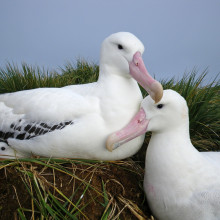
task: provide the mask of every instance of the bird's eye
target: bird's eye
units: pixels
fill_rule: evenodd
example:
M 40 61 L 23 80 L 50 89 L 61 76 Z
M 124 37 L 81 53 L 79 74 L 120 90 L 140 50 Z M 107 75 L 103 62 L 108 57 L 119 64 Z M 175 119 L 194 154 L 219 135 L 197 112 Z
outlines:
M 123 46 L 120 44 L 118 44 L 118 49 L 121 50 L 123 49 Z
M 163 108 L 163 104 L 158 104 L 157 107 L 159 109 Z

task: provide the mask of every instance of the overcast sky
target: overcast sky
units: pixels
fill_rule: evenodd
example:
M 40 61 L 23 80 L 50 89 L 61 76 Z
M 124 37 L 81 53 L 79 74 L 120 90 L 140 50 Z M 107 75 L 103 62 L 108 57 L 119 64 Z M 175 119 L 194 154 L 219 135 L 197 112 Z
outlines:
M 68 61 L 74 61 L 79 57 L 98 64 L 99 60 L 100 45 L 107 36 L 118 31 L 127 31 L 136 35 L 145 45 L 144 61 L 149 71 L 156 76 L 157 79 L 168 79 L 174 76 L 178 79 L 182 76 L 185 71 L 189 71 L 196 67 L 202 72 L 206 67 L 209 67 L 209 73 L 208 77 L 212 80 L 220 71 L 220 0 L 110 0 L 0 0 L 0 66 L 4 67 L 6 61 L 18 63 L 25 62 L 29 64 L 43 66 L 50 69 L 56 69 L 63 66 Z

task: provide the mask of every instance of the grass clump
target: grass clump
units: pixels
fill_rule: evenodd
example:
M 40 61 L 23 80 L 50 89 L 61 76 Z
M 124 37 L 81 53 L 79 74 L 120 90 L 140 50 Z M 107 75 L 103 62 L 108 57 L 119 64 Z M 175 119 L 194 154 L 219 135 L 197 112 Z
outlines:
M 8 63 L 6 65 L 4 68 L 0 68 L 0 94 L 4 93 L 17 92 L 15 91 L 25 90 L 43 87 L 61 87 L 74 84 L 80 84 L 89 83 L 97 81 L 99 69 L 98 65 L 94 64 L 89 64 L 88 62 L 81 60 L 77 60 L 76 64 L 69 62 L 62 68 L 58 71 L 52 71 L 46 70 L 37 66 L 33 66 L 23 63 L 20 68 L 17 65 Z
M 23 63 L 20 69 L 17 65 L 8 63 L 5 67 L 6 68 L 0 68 L 0 93 L 5 93 L 16 92 L 16 91 L 32 89 L 42 87 L 56 87 L 57 85 L 56 75 L 50 72 L 40 68 L 27 65 L 27 64 Z
M 80 84 L 91 83 L 97 81 L 98 77 L 99 70 L 99 66 L 95 64 L 91 64 L 87 62 L 82 60 L 78 60 L 76 64 L 69 62 L 62 68 L 61 69 L 61 74 L 57 74 L 57 80 L 64 86 L 72 84 Z

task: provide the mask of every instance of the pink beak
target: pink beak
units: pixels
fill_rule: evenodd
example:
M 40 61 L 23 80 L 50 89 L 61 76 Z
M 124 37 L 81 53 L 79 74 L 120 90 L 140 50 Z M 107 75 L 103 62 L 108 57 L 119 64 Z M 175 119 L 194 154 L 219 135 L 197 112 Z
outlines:
M 146 116 L 145 112 L 142 107 L 140 110 L 134 117 L 127 126 L 120 130 L 110 135 L 107 140 L 106 145 L 107 149 L 111 152 L 123 144 L 143 134 L 147 131 L 147 127 L 149 122 L 150 121 L 146 120 Z
M 136 52 L 133 57 L 133 59 L 129 64 L 130 73 L 133 78 L 144 88 L 155 102 L 156 103 L 160 101 L 163 95 L 163 89 L 161 84 L 157 81 L 151 77 L 147 70 L 145 66 L 140 52 Z

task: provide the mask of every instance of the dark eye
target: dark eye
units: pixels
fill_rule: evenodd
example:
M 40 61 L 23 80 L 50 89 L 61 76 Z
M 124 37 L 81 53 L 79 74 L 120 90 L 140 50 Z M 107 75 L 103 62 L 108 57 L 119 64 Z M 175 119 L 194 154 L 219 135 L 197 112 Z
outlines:
M 123 48 L 124 47 L 120 44 L 118 44 L 118 49 L 122 50 Z
M 159 109 L 163 108 L 163 104 L 158 104 L 157 107 Z

